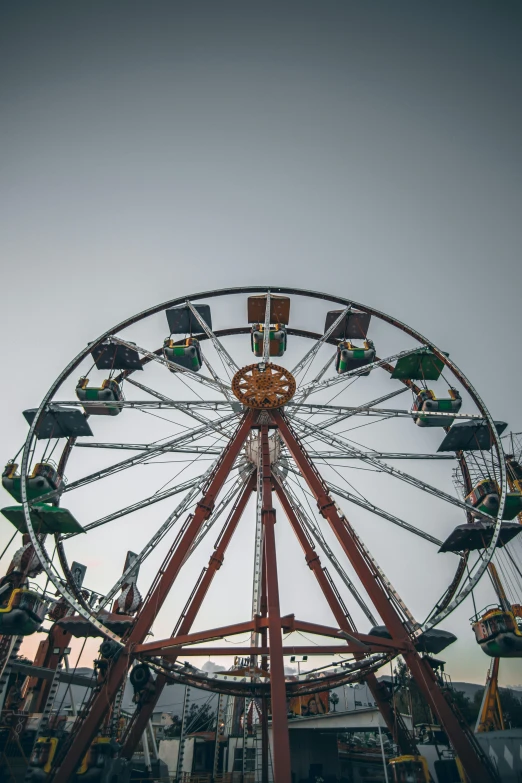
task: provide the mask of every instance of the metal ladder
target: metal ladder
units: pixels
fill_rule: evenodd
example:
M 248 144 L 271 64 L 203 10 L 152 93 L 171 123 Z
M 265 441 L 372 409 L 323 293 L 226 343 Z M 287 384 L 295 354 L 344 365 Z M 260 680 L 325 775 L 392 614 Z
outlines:
M 175 781 L 181 781 L 183 775 L 182 771 L 187 724 L 187 714 L 190 702 L 191 694 L 191 688 L 188 686 L 185 687 L 185 693 L 183 705 L 182 722 L 178 756 Z
M 263 751 L 262 746 L 263 742 L 262 727 L 261 719 L 255 726 L 255 733 L 254 738 L 256 754 L 255 755 L 255 783 L 262 783 L 262 765 Z M 272 760 L 272 758 L 269 745 L 268 752 L 268 769 L 267 771 L 268 775 L 268 783 L 274 783 Z
M 218 699 L 218 703 L 216 723 L 216 738 L 214 754 L 213 769 L 213 778 L 215 779 L 219 772 L 219 756 L 220 746 L 219 739 L 225 731 L 221 729 L 225 722 L 225 712 L 227 700 L 226 695 L 220 693 Z
M 500 782 L 497 769 L 491 758 L 487 754 L 464 718 L 453 696 L 452 687 L 445 686 L 442 690 L 444 696 L 451 707 L 460 724 L 462 730 L 466 735 L 476 754 L 480 759 L 483 766 L 490 771 L 493 778 Z
M 18 654 L 23 638 L 22 636 L 3 636 L 0 640 L 0 712 L 3 708 L 7 691 L 7 686 L 11 670 L 10 663 L 15 659 Z
M 118 725 L 121 714 L 121 710 L 122 702 L 126 681 L 124 682 L 117 691 L 113 707 L 111 718 L 109 734 L 112 739 L 116 739 L 118 732 Z
M 247 769 L 246 762 L 247 758 L 248 738 L 248 714 L 251 707 L 253 706 L 251 697 L 244 697 L 243 725 L 242 767 L 243 782 L 245 780 Z
M 44 734 L 48 727 L 52 711 L 60 683 L 60 677 L 63 664 L 59 663 L 56 669 L 50 686 L 49 691 L 42 714 L 36 738 L 37 739 Z

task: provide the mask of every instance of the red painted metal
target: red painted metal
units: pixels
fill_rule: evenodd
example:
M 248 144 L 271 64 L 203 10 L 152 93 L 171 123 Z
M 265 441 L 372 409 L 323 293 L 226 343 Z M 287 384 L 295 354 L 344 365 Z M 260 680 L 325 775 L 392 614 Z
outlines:
M 339 542 L 392 636 L 404 642 L 409 651 L 402 654 L 417 684 L 443 726 L 469 778 L 475 783 L 493 783 L 495 778 L 487 759 L 482 753 L 479 745 L 469 731 L 459 720 L 438 685 L 434 674 L 427 662 L 422 659 L 415 649 L 408 633 L 395 609 L 394 605 L 371 569 L 346 518 L 341 515 L 322 480 L 290 426 L 279 411 L 273 411 L 272 417 L 317 502 L 320 512 L 328 521 Z
M 271 469 L 268 434 L 268 426 L 264 423 L 261 428 L 261 467 L 262 516 L 264 535 L 264 548 L 266 560 L 266 574 L 269 632 L 270 668 L 273 750 L 274 783 L 289 783 L 291 779 L 290 746 L 287 713 L 286 693 L 280 611 L 275 534 L 276 515 L 272 503 Z
M 40 644 L 33 663 L 35 667 L 41 667 L 56 670 L 63 659 L 64 650 L 69 647 L 72 636 L 72 634 L 59 626 L 55 623 L 50 627 L 48 636 Z M 25 680 L 23 692 L 30 696 L 32 690 L 32 697 L 30 700 L 29 712 L 42 712 L 46 702 L 51 685 L 51 680 L 39 680 L 35 676 Z M 54 649 L 59 649 L 60 653 L 54 653 Z
M 261 699 L 261 728 L 262 732 L 261 745 L 261 783 L 269 783 L 269 745 L 268 722 L 268 699 L 264 695 Z M 260 611 L 262 618 L 266 618 L 268 613 L 267 585 L 266 574 L 266 560 L 265 551 L 263 547 L 262 558 L 262 573 L 261 588 Z M 267 646 L 267 628 L 262 628 L 260 634 L 261 644 L 262 648 Z M 261 656 L 261 670 L 268 674 L 268 656 Z
M 106 679 L 79 728 L 71 737 L 71 741 L 53 779 L 57 783 L 67 783 L 71 780 L 80 761 L 90 745 L 107 710 L 107 705 L 113 702 L 130 666 L 135 646 L 143 642 L 164 602 L 203 523 L 212 512 L 216 498 L 233 466 L 236 459 L 250 431 L 255 414 L 250 410 L 244 417 L 240 425 L 231 439 L 208 483 L 204 496 L 197 505 L 195 511 L 177 545 L 171 548 L 157 577 L 151 588 L 140 613 L 130 633 L 125 647 L 107 673 Z
M 254 473 L 249 480 L 240 496 L 235 503 L 229 515 L 209 561 L 207 569 L 203 572 L 190 600 L 185 612 L 180 618 L 177 629 L 179 635 L 188 633 L 194 621 L 213 580 L 215 575 L 222 565 L 226 550 L 243 514 L 250 497 L 256 486 L 256 474 Z M 123 740 L 121 755 L 125 758 L 130 759 L 154 711 L 157 702 L 167 682 L 167 678 L 160 673 L 154 684 L 154 689 L 146 703 L 136 711 L 128 727 Z
M 223 562 L 226 550 L 242 516 L 250 497 L 256 486 L 256 474 L 254 473 L 249 480 L 240 496 L 233 506 L 210 558 L 207 569 L 203 572 L 184 614 L 180 617 L 177 630 L 178 635 L 187 634 L 190 630 L 205 597 L 216 574 Z M 154 689 L 146 703 L 136 711 L 128 727 L 123 740 L 121 755 L 125 758 L 130 759 L 151 717 L 161 693 L 167 682 L 167 678 L 160 673 L 154 684 Z
M 258 616 L 252 620 L 197 632 L 177 635 L 168 639 L 136 645 L 134 649 L 135 654 L 155 656 L 159 654 L 166 656 L 177 655 L 178 648 L 190 649 L 187 645 L 215 640 L 251 631 L 262 632 L 269 628 L 270 622 L 269 618 Z M 396 643 L 392 640 L 370 635 L 361 634 L 347 627 L 343 629 L 349 632 L 354 641 L 342 639 L 339 628 L 313 623 L 296 619 L 292 614 L 281 618 L 281 629 L 286 632 L 299 631 L 317 635 L 336 638 L 343 642 L 343 651 L 357 652 L 362 650 L 367 651 L 385 652 L 392 651 L 397 653 L 407 649 L 404 644 Z
M 318 556 L 295 513 L 282 484 L 278 478 L 273 475 L 273 482 L 278 498 L 301 545 L 308 565 L 313 572 L 336 620 L 340 629 L 344 630 L 367 646 L 366 653 L 379 649 L 374 644 L 380 644 L 384 641 L 398 653 L 401 648 L 401 644 L 395 640 L 381 640 L 374 637 L 358 634 L 354 624 L 352 618 L 346 615 L 322 567 Z M 404 754 L 416 754 L 417 750 L 415 741 L 402 718 L 396 712 L 390 701 L 388 689 L 384 684 L 380 683 L 374 673 L 369 673 L 365 679 L 394 740 Z M 321 633 L 320 627 L 315 624 L 303 623 L 296 620 L 295 627 L 308 632 Z M 338 635 L 338 629 L 331 629 L 332 633 L 326 628 L 322 630 L 322 635 Z M 364 657 L 355 653 L 356 660 Z
M 171 654 L 176 654 L 176 648 L 198 642 L 204 642 L 222 638 L 255 630 L 258 623 L 254 620 L 249 620 L 242 623 L 237 623 L 197 632 L 185 634 L 180 634 L 171 638 L 138 645 L 134 649 L 135 654 L 141 654 L 156 655 L 161 653 L 162 655 Z
M 178 648 L 172 655 L 176 657 L 182 656 L 185 658 L 192 656 L 196 657 L 217 655 L 215 656 L 231 656 L 239 655 L 247 657 L 251 654 L 260 655 L 272 655 L 270 645 L 266 646 L 235 646 L 209 647 L 194 647 L 190 646 Z M 281 645 L 281 651 L 282 655 L 286 656 L 307 654 L 305 655 L 331 655 L 335 654 L 344 655 L 354 655 L 354 648 L 350 649 L 348 643 L 334 645 Z M 172 659 L 168 652 L 161 655 L 171 663 Z M 382 649 L 374 652 L 383 652 Z

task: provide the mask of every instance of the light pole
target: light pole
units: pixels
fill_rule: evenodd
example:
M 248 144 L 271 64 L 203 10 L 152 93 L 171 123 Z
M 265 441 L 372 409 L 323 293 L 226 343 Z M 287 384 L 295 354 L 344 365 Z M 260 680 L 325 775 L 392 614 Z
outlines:
M 300 663 L 302 662 L 306 662 L 309 656 L 305 655 L 301 657 L 293 656 L 291 656 L 290 661 L 292 663 L 297 663 L 298 669 L 298 673 L 300 676 Z
M 298 669 L 298 674 L 300 677 L 300 665 L 302 662 L 306 662 L 309 656 L 305 655 L 300 657 L 296 656 L 291 656 L 290 661 L 292 663 L 297 663 Z M 299 715 L 302 715 L 302 711 L 301 696 L 299 696 Z

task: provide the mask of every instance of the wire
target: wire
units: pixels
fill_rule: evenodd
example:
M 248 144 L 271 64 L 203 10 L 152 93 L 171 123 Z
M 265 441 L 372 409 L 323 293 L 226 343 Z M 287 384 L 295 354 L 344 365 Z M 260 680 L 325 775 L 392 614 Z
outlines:
M 196 463 L 206 452 L 202 452 L 196 456 L 196 458 L 189 462 L 185 467 L 180 470 L 173 476 L 153 494 L 158 494 L 177 478 L 191 465 Z M 216 438 L 211 445 L 207 446 L 207 450 L 213 447 L 219 438 Z M 144 464 L 149 465 L 156 463 L 152 463 L 144 462 Z
M 390 419 L 390 416 L 382 416 L 384 417 L 373 419 L 372 421 L 353 427 L 348 428 L 337 433 L 334 433 L 339 435 L 359 429 L 377 423 L 381 423 L 382 421 L 386 421 Z M 354 442 L 356 441 L 351 441 Z
M 16 529 L 11 538 L 5 547 L 0 556 L 0 560 L 1 560 L 10 546 L 16 536 L 18 532 Z

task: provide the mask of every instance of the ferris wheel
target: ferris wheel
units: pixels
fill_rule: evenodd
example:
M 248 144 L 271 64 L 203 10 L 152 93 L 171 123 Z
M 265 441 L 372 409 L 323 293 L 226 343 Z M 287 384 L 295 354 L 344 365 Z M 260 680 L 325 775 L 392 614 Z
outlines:
M 104 704 L 117 698 L 132 664 L 137 692 L 146 692 L 125 735 L 122 751 L 130 754 L 165 684 L 170 681 L 271 702 L 274 734 L 284 737 L 274 749 L 274 766 L 283 782 L 288 766 L 286 699 L 366 679 L 387 722 L 408 741 L 374 672 L 402 653 L 474 780 L 491 780 L 475 759 L 472 742 L 437 689 L 428 661 L 457 638 L 438 627 L 478 584 L 494 553 L 521 532 L 515 517 L 522 509 L 520 494 L 509 492 L 501 436 L 506 423 L 493 420 L 476 389 L 446 353 L 406 324 L 369 306 L 336 296 L 285 287 L 249 287 L 207 292 L 177 298 L 129 318 L 84 347 L 57 378 L 37 409 L 23 412 L 30 425 L 20 464 L 9 462 L 2 483 L 15 500 L 2 514 L 25 536 L 16 566 L 4 577 L 5 597 L 0 633 L 21 635 L 37 630 L 47 613 L 70 636 L 102 638 Z M 281 615 L 280 576 L 286 564 L 275 531 L 275 518 L 288 520 L 335 624 L 317 623 L 295 613 Z M 252 548 L 241 553 L 242 579 L 236 600 L 247 598 L 250 608 L 240 623 L 216 619 L 210 628 L 194 631 L 194 623 L 218 571 L 236 568 L 225 554 L 241 527 L 250 529 Z M 66 781 L 104 719 L 95 696 L 54 779 Z M 169 637 L 148 639 L 172 592 L 187 592 Z M 247 662 L 240 671 L 207 671 L 181 659 L 239 655 Z M 303 653 L 323 656 L 315 670 L 286 676 L 284 657 Z M 415 572 L 424 556 L 429 564 L 429 588 L 402 590 L 404 572 Z M 57 595 L 28 584 L 42 569 Z M 99 553 L 101 567 L 81 566 L 84 552 Z M 489 484 L 474 479 L 477 460 L 486 467 Z M 210 548 L 209 564 L 201 570 L 200 552 Z

